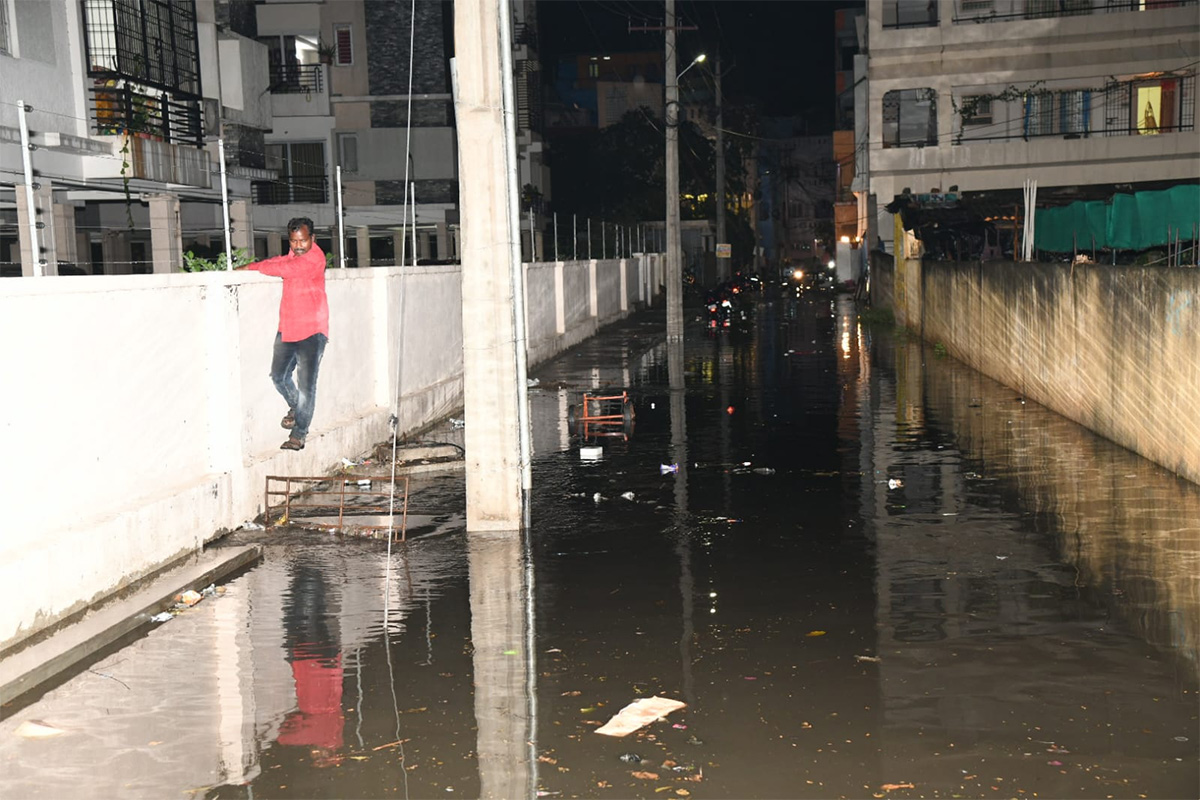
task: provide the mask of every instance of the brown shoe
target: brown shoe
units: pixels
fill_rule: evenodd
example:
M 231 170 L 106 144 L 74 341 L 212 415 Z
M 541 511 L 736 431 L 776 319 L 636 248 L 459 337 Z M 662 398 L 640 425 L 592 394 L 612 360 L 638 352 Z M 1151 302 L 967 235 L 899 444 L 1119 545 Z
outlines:
M 305 441 L 294 437 L 289 437 L 280 447 L 281 450 L 287 450 L 298 451 L 304 449 Z
M 288 430 L 294 428 L 296 422 L 294 414 L 294 411 L 289 409 L 288 413 L 281 419 L 281 427 Z

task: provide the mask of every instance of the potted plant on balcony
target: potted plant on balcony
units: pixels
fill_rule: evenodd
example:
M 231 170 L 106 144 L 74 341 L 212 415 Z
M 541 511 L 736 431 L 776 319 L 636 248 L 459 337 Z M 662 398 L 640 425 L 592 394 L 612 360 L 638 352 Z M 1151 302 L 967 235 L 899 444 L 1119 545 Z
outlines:
M 327 65 L 333 65 L 336 53 L 336 46 L 325 42 L 319 38 L 317 49 L 320 63 Z

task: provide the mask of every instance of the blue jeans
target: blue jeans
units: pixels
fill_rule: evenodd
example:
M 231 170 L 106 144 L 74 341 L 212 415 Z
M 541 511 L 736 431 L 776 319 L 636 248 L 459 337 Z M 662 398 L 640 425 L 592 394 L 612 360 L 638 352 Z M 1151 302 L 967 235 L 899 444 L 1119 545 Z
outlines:
M 278 332 L 274 346 L 271 370 L 271 378 L 276 388 L 286 401 L 295 418 L 295 425 L 291 432 L 291 437 L 303 441 L 307 436 L 315 408 L 316 388 L 319 367 L 328 338 L 321 332 L 297 342 L 284 342 Z M 297 372 L 298 384 L 292 379 L 293 371 Z

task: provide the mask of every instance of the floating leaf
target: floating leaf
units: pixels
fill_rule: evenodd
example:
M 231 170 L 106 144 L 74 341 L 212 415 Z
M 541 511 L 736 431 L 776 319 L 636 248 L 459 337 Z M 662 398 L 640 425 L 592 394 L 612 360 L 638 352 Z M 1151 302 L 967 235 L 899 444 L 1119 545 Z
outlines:
M 816 637 L 826 635 L 826 631 L 822 630 L 812 630 L 805 635 L 808 637 Z

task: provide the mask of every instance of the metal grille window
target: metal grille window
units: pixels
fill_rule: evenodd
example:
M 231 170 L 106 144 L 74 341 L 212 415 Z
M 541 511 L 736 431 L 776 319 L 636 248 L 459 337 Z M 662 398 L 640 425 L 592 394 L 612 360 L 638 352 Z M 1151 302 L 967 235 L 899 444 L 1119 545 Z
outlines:
M 962 121 L 964 125 L 990 125 L 993 121 L 992 98 L 985 95 L 970 95 L 963 98 Z
M 1038 92 L 1025 95 L 1025 128 L 1024 132 L 1026 136 L 1042 136 L 1054 133 L 1054 95 L 1049 92 Z
M 1195 75 L 1171 75 L 1149 80 L 1125 81 L 1112 81 L 1105 86 L 1104 96 L 1105 110 L 1105 135 L 1147 135 L 1191 131 L 1195 129 Z
M 883 98 L 883 143 L 883 148 L 937 145 L 937 121 L 936 92 L 928 88 L 895 90 L 886 93 Z
M 292 142 L 266 144 L 266 168 L 276 171 L 278 176 L 277 180 L 255 182 L 252 186 L 252 196 L 255 202 L 263 205 L 302 203 L 327 203 L 327 175 L 325 163 L 325 144 L 318 142 Z
M 127 130 L 144 133 L 172 141 L 184 140 L 201 147 L 203 133 L 200 105 L 201 97 L 196 18 L 194 0 L 82 0 L 86 33 L 88 75 L 95 81 L 92 89 L 94 117 L 98 134 Z
M 346 66 L 353 65 L 353 53 L 352 30 L 350 25 L 335 25 L 334 30 L 335 48 L 336 52 L 335 61 L 338 66 Z

